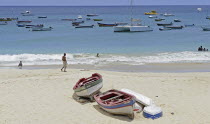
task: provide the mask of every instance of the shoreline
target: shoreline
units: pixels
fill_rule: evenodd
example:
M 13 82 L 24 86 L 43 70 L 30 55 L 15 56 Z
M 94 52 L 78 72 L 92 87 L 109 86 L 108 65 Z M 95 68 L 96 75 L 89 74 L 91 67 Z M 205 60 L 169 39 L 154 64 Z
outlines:
M 152 63 L 154 64 L 135 65 L 118 64 L 100 65 L 90 65 L 82 64 L 72 65 L 68 65 L 67 71 L 68 70 L 72 69 L 89 70 L 100 70 L 104 71 L 123 72 L 141 72 L 160 73 L 177 73 L 196 72 L 210 72 L 210 63 Z M 46 69 L 59 69 L 63 66 L 61 65 L 25 65 L 27 66 L 23 66 L 23 69 L 29 70 Z M 0 66 L 0 69 L 18 69 L 18 67 L 16 66 Z

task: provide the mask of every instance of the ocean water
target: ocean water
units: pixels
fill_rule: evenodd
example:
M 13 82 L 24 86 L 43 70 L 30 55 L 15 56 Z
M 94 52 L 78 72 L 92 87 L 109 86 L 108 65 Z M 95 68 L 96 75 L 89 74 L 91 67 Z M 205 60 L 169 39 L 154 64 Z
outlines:
M 10 66 L 17 65 L 18 61 L 23 61 L 24 65 L 42 65 L 61 64 L 61 57 L 63 53 L 67 53 L 67 58 L 70 64 L 83 64 L 98 65 L 115 64 L 119 63 L 131 65 L 140 65 L 150 63 L 210 63 L 210 52 L 197 52 L 197 48 L 202 45 L 204 47 L 210 49 L 210 31 L 202 31 L 201 26 L 206 25 L 210 25 L 210 20 L 207 20 L 206 17 L 210 11 L 210 6 L 137 6 L 133 7 L 133 18 L 141 19 L 142 24 L 151 26 L 155 31 L 149 32 L 123 33 L 114 33 L 112 27 L 98 27 L 97 22 L 91 21 L 86 21 L 84 25 L 88 25 L 92 24 L 97 25 L 91 29 L 76 29 L 72 26 L 70 21 L 63 21 L 60 19 L 71 18 L 77 18 L 78 15 L 82 15 L 84 19 L 86 14 L 98 14 L 99 16 L 91 18 L 98 18 L 103 19 L 102 23 L 129 22 L 131 15 L 129 6 L 100 6 L 76 7 L 66 6 L 60 7 L 56 6 L 52 7 L 45 6 L 39 7 L 35 6 L 19 7 L 12 6 L 0 7 L 0 18 L 5 17 L 17 17 L 21 20 L 31 20 L 33 24 L 43 24 L 47 27 L 53 27 L 53 31 L 39 32 L 33 32 L 29 29 L 16 26 L 16 21 L 9 22 L 9 25 L 0 25 L 0 66 Z M 159 28 L 154 20 L 143 14 L 152 10 L 155 10 L 159 13 L 166 13 L 164 12 L 175 14 L 175 16 L 169 17 L 165 17 L 158 15 L 158 17 L 167 19 L 165 22 L 171 22 L 175 19 L 179 19 L 183 22 L 173 24 L 177 25 L 194 24 L 197 26 L 191 27 L 186 27 L 181 30 L 159 31 Z M 20 13 L 27 10 L 31 11 L 35 16 L 22 16 Z M 37 16 L 47 16 L 47 19 L 38 19 Z M 99 58 L 95 57 L 97 53 L 101 53 Z M 202 12 L 198 12 L 197 8 L 202 8 Z

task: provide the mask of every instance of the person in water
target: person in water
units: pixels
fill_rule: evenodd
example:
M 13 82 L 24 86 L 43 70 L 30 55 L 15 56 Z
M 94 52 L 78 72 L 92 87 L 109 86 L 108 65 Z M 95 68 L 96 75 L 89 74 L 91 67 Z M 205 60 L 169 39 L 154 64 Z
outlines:
M 99 57 L 99 53 L 97 53 L 96 57 Z
M 203 51 L 203 49 L 201 45 L 198 49 L 198 51 Z
M 61 71 L 63 71 L 64 68 L 64 72 L 68 72 L 66 70 L 67 66 L 66 53 L 64 53 L 63 57 L 62 55 L 63 67 L 62 66 Z
M 22 69 L 23 63 L 22 65 L 22 61 L 20 61 L 18 65 L 19 69 Z

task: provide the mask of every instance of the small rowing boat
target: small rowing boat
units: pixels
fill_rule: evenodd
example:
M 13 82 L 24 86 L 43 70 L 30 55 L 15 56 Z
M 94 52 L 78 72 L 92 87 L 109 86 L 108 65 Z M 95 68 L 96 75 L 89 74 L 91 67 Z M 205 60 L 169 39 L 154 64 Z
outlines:
M 135 103 L 135 101 L 134 96 L 131 95 L 121 91 L 116 90 L 112 89 L 114 90 L 110 90 L 101 94 L 98 94 L 94 96 L 95 99 L 99 106 L 104 110 L 110 113 L 120 115 L 126 115 L 130 118 L 133 119 L 134 117 L 133 107 Z
M 99 74 L 98 73 L 94 73 L 94 74 L 91 75 L 93 76 L 86 78 L 82 78 L 77 82 L 73 88 L 74 91 L 77 96 L 82 97 L 86 97 L 91 98 L 93 95 L 94 94 L 98 92 L 99 92 L 99 91 L 103 86 L 102 80 L 102 76 Z

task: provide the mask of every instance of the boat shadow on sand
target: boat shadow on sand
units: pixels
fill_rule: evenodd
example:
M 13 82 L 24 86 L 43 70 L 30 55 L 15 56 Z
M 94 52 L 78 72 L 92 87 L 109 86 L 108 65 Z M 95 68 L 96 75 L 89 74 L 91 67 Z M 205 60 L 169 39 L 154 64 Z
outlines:
M 115 115 L 107 112 L 100 108 L 99 105 L 93 105 L 93 106 L 97 111 L 106 116 L 113 117 L 111 118 L 117 119 L 123 121 L 131 122 L 133 119 L 128 118 L 127 116 L 121 115 Z
M 74 93 L 72 96 L 73 99 L 77 102 L 83 105 L 86 105 L 84 104 L 95 102 L 93 99 L 80 97 L 78 96 Z

